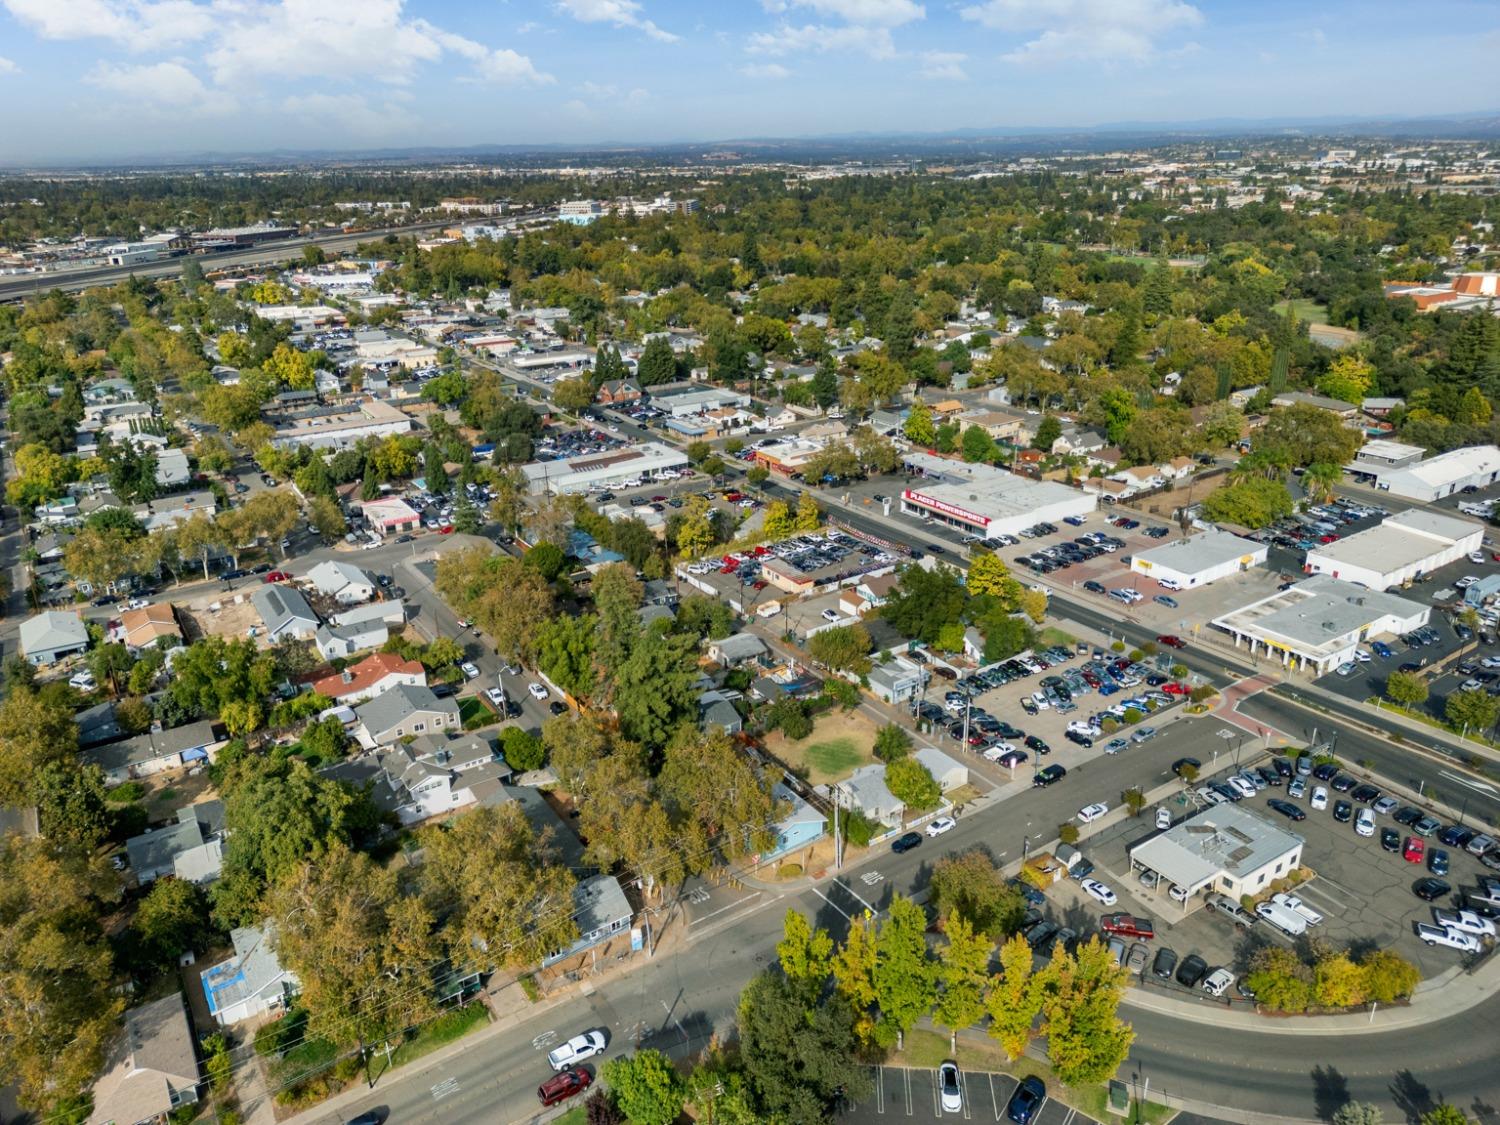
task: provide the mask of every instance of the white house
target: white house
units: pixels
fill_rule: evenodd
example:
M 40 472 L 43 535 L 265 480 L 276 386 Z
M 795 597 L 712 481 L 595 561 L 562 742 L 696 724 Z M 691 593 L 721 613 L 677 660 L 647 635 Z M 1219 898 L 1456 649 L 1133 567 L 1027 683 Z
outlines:
M 352 605 L 369 601 L 374 597 L 379 587 L 375 580 L 361 568 L 351 563 L 330 559 L 319 563 L 307 573 L 306 579 L 319 594 L 332 597 L 342 605 Z

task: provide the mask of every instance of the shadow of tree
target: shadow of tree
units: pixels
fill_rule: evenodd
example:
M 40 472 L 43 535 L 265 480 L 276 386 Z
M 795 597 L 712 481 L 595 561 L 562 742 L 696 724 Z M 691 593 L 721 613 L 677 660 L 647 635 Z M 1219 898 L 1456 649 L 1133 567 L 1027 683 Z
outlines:
M 1331 1121 L 1335 1112 L 1351 1100 L 1347 1078 L 1333 1067 L 1315 1066 L 1310 1073 L 1313 1081 L 1314 1113 L 1320 1120 Z
M 1435 1097 L 1429 1087 L 1416 1078 L 1410 1070 L 1403 1069 L 1397 1072 L 1390 1086 L 1392 1098 L 1408 1122 L 1415 1125 L 1423 1115 L 1431 1111 L 1438 1102 L 1442 1100 L 1440 1096 Z

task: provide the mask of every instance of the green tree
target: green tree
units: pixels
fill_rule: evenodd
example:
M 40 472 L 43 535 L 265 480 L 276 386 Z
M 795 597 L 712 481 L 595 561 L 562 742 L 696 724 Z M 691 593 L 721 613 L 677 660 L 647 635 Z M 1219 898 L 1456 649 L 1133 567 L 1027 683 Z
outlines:
M 972 1025 L 984 1014 L 989 959 L 994 950 L 994 944 L 985 933 L 975 931 L 961 915 L 950 919 L 946 927 L 947 942 L 940 952 L 940 976 L 942 988 L 934 1013 L 934 1022 L 950 1029 L 950 1045 L 956 1051 L 956 1032 Z
M 1000 949 L 1001 972 L 994 980 L 985 999 L 987 1012 L 991 1020 L 987 1033 L 998 1042 L 1012 1061 L 1020 1059 L 1034 1035 L 1034 1024 L 1042 1009 L 1044 997 L 1042 982 L 1033 974 L 1034 954 L 1021 934 L 1014 934 Z
M 932 643 L 943 626 L 960 621 L 967 602 L 966 590 L 958 574 L 950 567 L 937 567 L 930 570 L 919 565 L 909 564 L 898 570 L 899 582 L 880 611 L 883 618 L 904 636 L 913 637 Z
M 1254 529 L 1262 528 L 1290 514 L 1293 509 L 1292 499 L 1284 484 L 1277 480 L 1269 480 L 1262 477 L 1244 477 L 1214 491 L 1203 501 L 1203 514 L 1211 520 L 1228 522 Z
M 941 789 L 929 770 L 914 758 L 902 758 L 886 764 L 885 781 L 890 793 L 914 812 L 924 812 L 937 807 L 941 800 Z
M 552 401 L 559 408 L 570 413 L 576 414 L 590 406 L 594 398 L 594 390 L 589 380 L 581 377 L 558 380 L 552 388 Z
M 617 1105 L 629 1121 L 641 1125 L 671 1125 L 681 1114 L 685 1098 L 685 1085 L 671 1061 L 659 1051 L 644 1047 L 631 1056 L 624 1056 L 605 1062 L 603 1076 Z
M 630 646 L 629 654 L 612 672 L 611 697 L 623 732 L 627 738 L 652 750 L 663 748 L 679 724 L 696 715 L 697 695 L 694 686 L 697 675 L 695 639 L 677 634 L 664 635 L 657 632 L 646 632 Z
M 1350 1101 L 1333 1112 L 1331 1125 L 1383 1125 L 1383 1114 L 1380 1108 L 1373 1104 Z
M 1047 995 L 1043 1010 L 1043 1030 L 1048 1042 L 1048 1057 L 1055 1074 L 1065 1085 L 1074 1086 L 1102 1082 L 1111 1079 L 1125 1059 L 1135 1036 L 1132 1027 L 1118 1017 L 1118 1006 L 1125 990 L 1126 970 L 1115 965 L 1106 947 L 1093 937 L 1075 953 L 1055 953 L 1042 975 Z
M 755 1107 L 763 1120 L 820 1122 L 837 1096 L 861 1098 L 869 1088 L 868 1070 L 858 1061 L 854 1013 L 849 1004 L 835 999 L 807 1011 L 797 989 L 781 975 L 767 971 L 753 979 L 741 994 L 738 1020 L 740 1055 Z
M 930 899 L 944 922 L 959 916 L 976 930 L 994 941 L 1014 932 L 1019 928 L 1025 912 L 1025 903 L 1019 892 L 1007 882 L 1003 874 L 984 850 L 976 848 L 959 854 L 941 856 L 934 865 L 929 883 Z
M 1062 425 L 1059 419 L 1049 413 L 1044 415 L 1037 427 L 1032 443 L 1033 448 L 1044 451 L 1050 451 L 1053 445 L 1062 434 Z
M 1441 1102 L 1428 1111 L 1422 1114 L 1419 1120 L 1419 1125 L 1466 1125 L 1468 1120 L 1465 1114 L 1458 1108 L 1446 1102 Z
M 1405 707 L 1417 707 L 1426 702 L 1429 692 L 1428 684 L 1419 674 L 1404 672 L 1398 670 L 1388 673 L 1384 695 L 1392 702 Z
M 1359 963 L 1364 977 L 1363 988 L 1368 999 L 1387 1005 L 1409 997 L 1421 979 L 1421 972 L 1414 964 L 1388 949 L 1378 949 L 1367 953 Z
M 873 982 L 881 1017 L 875 1033 L 881 1041 L 900 1045 L 903 1036 L 933 1007 L 938 980 L 937 967 L 930 958 L 925 938 L 926 918 L 920 907 L 898 893 L 893 899 L 876 941 L 876 962 Z
M 190 881 L 179 879 L 158 879 L 139 904 L 129 930 L 130 941 L 136 946 L 143 964 L 155 971 L 169 971 L 175 968 L 179 957 L 184 953 L 201 948 L 211 931 L 208 921 L 208 905 L 202 891 Z
M 889 763 L 906 756 L 912 749 L 911 735 L 903 728 L 893 723 L 887 723 L 877 731 L 873 747 L 873 751 L 877 759 Z
M 997 452 L 994 440 L 982 426 L 971 425 L 963 430 L 961 441 L 961 449 L 964 460 L 968 462 L 989 462 L 993 460 Z
M 921 398 L 915 398 L 912 402 L 908 415 L 903 424 L 903 435 L 914 444 L 929 448 L 934 445 L 936 434 L 931 410 Z
M 1272 1011 L 1304 1012 L 1312 999 L 1312 972 L 1291 950 L 1277 947 L 1263 947 L 1252 956 L 1246 983 L 1256 996 L 1258 1003 Z
M 677 363 L 676 358 L 665 336 L 657 336 L 648 342 L 638 362 L 637 373 L 637 380 L 643 388 L 674 381 L 677 376 Z
M 576 617 L 562 614 L 545 623 L 538 634 L 536 648 L 538 667 L 556 684 L 575 699 L 588 700 L 598 684 L 594 661 L 598 620 L 592 613 Z
M 540 768 L 545 760 L 545 746 L 541 738 L 519 727 L 512 726 L 504 729 L 500 735 L 500 747 L 507 765 L 518 772 L 527 772 Z
M 1447 696 L 1444 706 L 1444 713 L 1449 725 L 1456 729 L 1469 731 L 1484 735 L 1493 727 L 1500 712 L 1500 700 L 1479 689 L 1453 691 Z
M 1324 462 L 1317 462 L 1308 466 L 1302 476 L 1301 483 L 1304 491 L 1309 499 L 1316 503 L 1323 503 L 1332 499 L 1335 494 L 1335 489 L 1342 481 L 1343 471 L 1341 466 Z
M 869 633 L 861 623 L 821 630 L 808 640 L 808 652 L 814 661 L 833 671 L 849 671 L 862 675 L 868 671 L 870 666 L 868 655 L 872 643 Z
M 785 917 L 783 938 L 777 945 L 777 956 L 783 972 L 790 983 L 799 990 L 807 1011 L 815 1008 L 831 975 L 834 944 L 827 931 L 821 927 L 814 929 L 803 915 L 794 909 L 789 909 Z

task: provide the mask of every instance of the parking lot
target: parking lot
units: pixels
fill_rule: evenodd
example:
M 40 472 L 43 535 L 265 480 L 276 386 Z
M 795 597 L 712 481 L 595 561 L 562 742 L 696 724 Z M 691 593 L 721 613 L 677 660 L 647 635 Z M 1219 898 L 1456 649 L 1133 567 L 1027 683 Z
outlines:
M 693 584 L 710 588 L 716 595 L 752 613 L 755 604 L 784 596 L 788 592 L 767 581 L 761 570 L 766 562 L 776 559 L 796 580 L 813 583 L 819 590 L 836 590 L 841 582 L 863 575 L 887 571 L 900 561 L 896 555 L 837 530 L 795 536 L 768 546 L 761 546 L 733 555 L 713 556 L 689 563 L 679 569 Z M 855 618 L 843 619 L 835 608 L 828 607 L 833 616 L 807 619 L 806 607 L 798 605 L 800 625 L 851 624 Z
M 1439 946 L 1428 947 L 1415 936 L 1414 922 L 1432 922 L 1432 908 L 1455 909 L 1454 893 L 1428 904 L 1413 894 L 1412 883 L 1431 874 L 1426 862 L 1412 863 L 1382 847 L 1382 829 L 1395 829 L 1403 842 L 1413 829 L 1394 823 L 1392 815 L 1376 816 L 1376 836 L 1367 839 L 1355 833 L 1353 816 L 1347 823 L 1333 819 L 1334 802 L 1349 795 L 1330 791 L 1327 809 L 1313 810 L 1310 800 L 1315 785 L 1330 786 L 1308 777 L 1306 797 L 1291 802 L 1304 810 L 1306 819 L 1289 824 L 1266 804 L 1270 798 L 1288 799 L 1286 786 L 1263 788 L 1241 805 L 1305 838 L 1302 864 L 1317 876 L 1291 891 L 1324 920 L 1307 931 L 1339 948 L 1389 948 L 1417 964 L 1425 979 L 1465 962 L 1465 954 Z M 1295 942 L 1262 920 L 1243 933 L 1220 914 L 1204 910 L 1196 898 L 1182 905 L 1169 899 L 1166 886 L 1148 890 L 1130 864 L 1129 848 L 1154 834 L 1154 806 L 1139 818 L 1112 825 L 1078 845 L 1095 867 L 1091 875 L 1114 890 L 1120 902 L 1111 909 L 1143 915 L 1155 921 L 1156 939 L 1148 944 L 1152 957 L 1165 944 L 1181 958 L 1195 952 L 1212 967 L 1225 966 L 1242 978 L 1253 951 L 1268 942 L 1291 946 Z M 1070 881 L 1048 890 L 1045 916 L 1080 933 L 1098 932 L 1098 917 L 1107 912 Z M 1426 850 L 1436 847 L 1447 853 L 1451 869 L 1443 878 L 1457 893 L 1474 888 L 1481 873 L 1493 874 L 1460 847 L 1444 846 L 1433 836 L 1425 840 Z M 1189 791 L 1234 772 L 1232 740 L 1228 752 L 1219 753 L 1218 762 L 1231 768 L 1216 771 L 1206 755 L 1203 777 L 1164 804 L 1175 823 L 1196 813 L 1201 803 Z M 1241 753 L 1240 766 L 1268 764 L 1271 756 L 1247 745 Z M 1152 980 L 1152 984 L 1183 991 L 1178 984 Z
M 872 1089 L 869 1097 L 847 1104 L 839 1119 L 850 1122 L 881 1121 L 894 1118 L 999 1121 L 1005 1118 L 1006 1106 L 1018 1083 L 1014 1076 L 982 1071 L 961 1071 L 962 1111 L 943 1114 L 938 1097 L 937 1070 L 886 1066 L 872 1068 Z M 1049 1096 L 1031 1118 L 1032 1125 L 1099 1125 L 1093 1119 Z

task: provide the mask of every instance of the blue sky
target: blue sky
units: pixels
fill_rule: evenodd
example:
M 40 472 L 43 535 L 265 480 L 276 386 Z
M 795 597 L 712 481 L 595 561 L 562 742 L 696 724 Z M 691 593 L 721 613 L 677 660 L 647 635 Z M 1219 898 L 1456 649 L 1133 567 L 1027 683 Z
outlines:
M 1494 60 L 1500 56 L 1500 8 L 1491 0 L 1300 0 L 340 0 L 0 0 L 0 162 L 109 159 L 158 154 L 388 146 L 658 141 L 1202 119 L 1470 112 L 1495 109 Z

